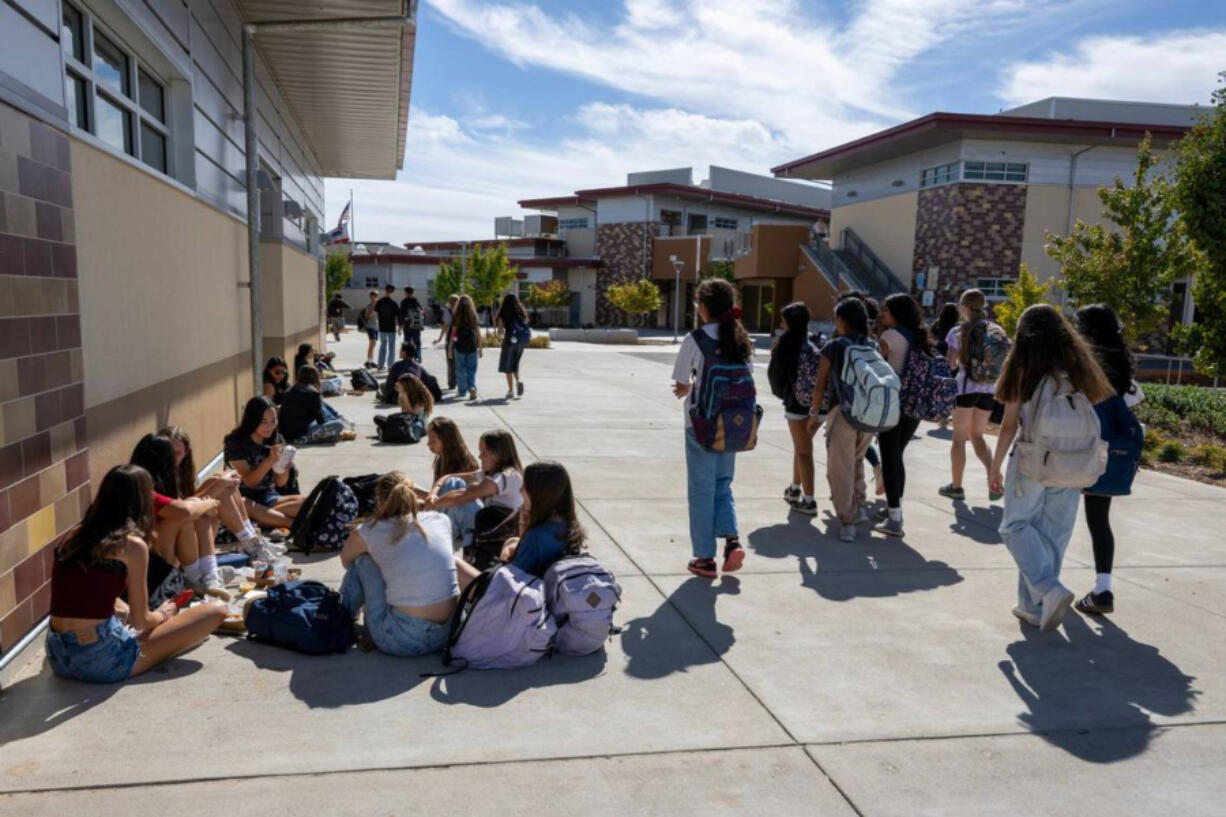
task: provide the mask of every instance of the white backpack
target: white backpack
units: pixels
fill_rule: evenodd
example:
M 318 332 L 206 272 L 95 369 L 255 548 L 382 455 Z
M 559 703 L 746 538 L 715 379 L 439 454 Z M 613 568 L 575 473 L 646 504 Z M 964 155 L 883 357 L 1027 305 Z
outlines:
M 891 429 L 898 424 L 900 413 L 901 380 L 874 345 L 850 345 L 845 348 L 843 363 L 837 385 L 840 408 L 843 417 L 856 429 L 873 434 Z
M 1107 468 L 1109 445 L 1102 437 L 1099 418 L 1090 401 L 1084 394 L 1075 389 L 1064 373 L 1045 378 L 1027 405 L 1026 419 L 1016 446 L 1019 470 L 1027 478 L 1047 487 L 1085 488 L 1094 485 Z

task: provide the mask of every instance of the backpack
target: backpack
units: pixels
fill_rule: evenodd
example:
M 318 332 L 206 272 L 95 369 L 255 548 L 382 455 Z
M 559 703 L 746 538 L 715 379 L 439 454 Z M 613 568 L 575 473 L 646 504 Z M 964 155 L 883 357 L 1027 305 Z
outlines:
M 519 514 L 508 508 L 496 505 L 486 505 L 476 512 L 474 519 L 473 544 L 463 548 L 462 557 L 479 570 L 486 570 L 501 563 L 501 552 L 508 538 L 518 535 Z
M 1131 486 L 1139 467 L 1142 450 L 1144 446 L 1144 429 L 1128 405 L 1126 396 L 1116 395 L 1094 406 L 1099 419 L 1103 438 L 1108 443 L 1108 455 L 1106 469 L 1097 482 L 1082 493 L 1102 496 L 1123 496 L 1131 494 Z
M 326 654 L 347 651 L 355 642 L 353 615 L 344 608 L 340 594 L 318 581 L 306 580 L 295 580 L 272 586 L 265 597 L 257 599 L 250 604 L 244 616 L 247 633 L 251 637 L 310 654 Z
M 406 327 L 411 331 L 420 331 L 423 327 L 423 310 L 420 305 L 415 307 L 410 307 L 406 321 Z
M 1008 336 L 1000 326 L 987 321 L 981 321 L 972 329 L 969 345 L 969 354 L 968 375 L 971 380 L 978 383 L 993 383 L 999 378 L 1012 344 Z
M 554 652 L 567 655 L 586 655 L 602 649 L 609 636 L 620 631 L 612 625 L 613 615 L 621 598 L 621 589 L 612 574 L 595 559 L 589 556 L 562 558 L 549 567 L 544 576 L 546 604 L 557 625 Z
M 719 354 L 718 342 L 701 329 L 691 333 L 704 357 L 701 386 L 689 412 L 696 441 L 706 449 L 721 452 L 751 451 L 756 445 L 757 430 L 763 411 L 756 401 L 756 387 L 747 362 L 725 361 Z
M 391 444 L 411 444 L 416 443 L 425 436 L 425 423 L 421 415 L 400 412 L 389 415 L 378 415 L 373 418 L 377 429 L 377 436 L 380 441 Z
M 376 487 L 381 475 L 376 473 L 365 474 L 365 475 L 345 477 L 341 480 L 353 493 L 358 503 L 358 513 L 360 517 L 373 513 L 376 508 Z
M 901 413 L 906 416 L 936 423 L 952 415 L 957 393 L 957 384 L 951 373 L 946 359 L 938 355 L 932 355 L 922 350 L 911 348 L 907 354 L 901 379 Z
M 304 501 L 291 525 L 290 538 L 294 548 L 308 554 L 318 548 L 338 550 L 343 546 L 348 534 L 348 524 L 357 517 L 359 506 L 358 501 L 352 489 L 335 476 L 328 476 L 317 484 Z
M 796 402 L 803 406 L 811 405 L 813 394 L 817 381 L 820 362 L 820 348 L 818 336 L 810 336 L 802 347 L 798 356 L 796 377 L 793 386 L 793 396 Z
M 443 653 L 443 664 L 449 666 L 455 661 L 465 662 L 463 666 L 478 669 L 512 669 L 531 665 L 550 652 L 557 629 L 544 601 L 544 582 L 511 565 L 503 565 L 483 572 L 464 589 L 452 619 L 449 639 Z
M 850 343 L 844 349 L 842 366 L 836 384 L 840 409 L 844 418 L 857 430 L 873 433 L 889 430 L 898 424 L 900 413 L 901 380 L 874 345 Z
M 379 386 L 378 382 L 374 376 L 365 368 L 356 368 L 351 371 L 351 384 L 354 391 L 363 392 L 369 390 L 377 390 Z
M 1022 476 L 1047 487 L 1088 488 L 1096 483 L 1106 470 L 1109 445 L 1102 437 L 1099 416 L 1087 397 L 1075 389 L 1064 374 L 1044 378 L 1027 405 L 1027 422 L 1023 424 L 1015 450 L 1019 458 L 1018 466 Z
M 532 335 L 530 326 L 526 323 L 516 319 L 508 330 L 512 343 L 518 345 L 525 345 L 530 342 Z

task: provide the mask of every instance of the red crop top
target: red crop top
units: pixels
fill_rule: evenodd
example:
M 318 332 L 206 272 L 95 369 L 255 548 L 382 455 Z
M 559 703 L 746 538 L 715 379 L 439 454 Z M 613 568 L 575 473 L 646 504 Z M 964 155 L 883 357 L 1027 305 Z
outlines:
M 109 561 L 86 567 L 78 563 L 63 563 L 57 559 L 54 563 L 52 572 L 50 614 L 57 617 L 87 619 L 105 619 L 114 614 L 115 601 L 126 588 L 128 583 L 126 566 L 121 561 Z

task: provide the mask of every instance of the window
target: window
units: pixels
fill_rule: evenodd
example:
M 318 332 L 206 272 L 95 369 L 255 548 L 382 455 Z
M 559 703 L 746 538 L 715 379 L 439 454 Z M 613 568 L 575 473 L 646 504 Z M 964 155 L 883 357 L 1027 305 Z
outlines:
M 687 232 L 691 235 L 704 233 L 707 228 L 707 214 L 691 213 L 688 216 Z
M 559 219 L 558 226 L 559 231 L 575 230 L 580 229 L 586 229 L 588 226 L 588 217 L 577 217 L 575 218 L 567 218 Z
M 720 217 L 714 217 L 712 222 L 714 227 L 720 229 L 725 229 L 736 230 L 738 226 L 738 220 L 734 218 Z
M 62 6 L 61 42 L 64 55 L 66 97 L 69 120 L 75 127 L 92 134 L 115 149 L 135 158 L 161 173 L 172 176 L 170 136 L 167 124 L 168 110 L 166 85 L 134 54 L 123 47 L 118 39 L 104 32 L 99 24 L 86 12 L 66 2 Z
M 376 276 L 365 276 L 365 287 L 369 289 L 377 289 L 380 285 L 380 279 Z
M 949 183 L 959 179 L 959 162 L 954 162 L 925 169 L 921 173 L 920 187 L 926 187 Z
M 963 178 L 969 180 L 999 181 L 1024 183 L 1027 179 L 1028 164 L 1022 163 L 1015 163 L 968 161 L 964 165 Z
M 977 281 L 977 288 L 981 290 L 987 298 L 1002 298 L 1006 297 L 1005 287 L 1012 284 L 1016 283 L 1016 280 L 1011 278 L 979 278 Z

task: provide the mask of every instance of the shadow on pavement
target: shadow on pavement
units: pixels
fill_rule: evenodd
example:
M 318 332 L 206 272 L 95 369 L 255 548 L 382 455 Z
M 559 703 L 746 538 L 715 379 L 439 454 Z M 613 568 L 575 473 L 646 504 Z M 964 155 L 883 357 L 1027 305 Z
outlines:
M 935 439 L 948 441 L 952 441 L 953 437 L 953 430 L 948 428 L 944 429 L 938 427 L 929 429 L 926 433 L 926 436 Z
M 724 576 L 717 583 L 698 577 L 687 579 L 649 616 L 628 621 L 621 634 L 621 647 L 628 660 L 625 671 L 636 678 L 654 679 L 685 671 L 692 666 L 717 662 L 735 642 L 734 628 L 717 620 L 715 607 L 719 595 L 736 595 L 740 593 L 740 581 L 736 577 Z M 695 640 L 689 631 L 691 627 L 698 632 L 702 642 Z
M 439 663 L 437 655 L 414 659 L 391 656 L 375 651 L 368 653 L 353 648 L 346 653 L 322 656 L 301 654 L 278 646 L 241 638 L 225 648 L 234 654 L 249 660 L 259 669 L 274 672 L 290 672 L 289 689 L 294 696 L 312 708 L 333 708 L 377 702 L 401 695 L 421 683 L 420 672 L 437 670 Z
M 970 506 L 961 501 L 953 501 L 955 520 L 950 526 L 950 530 L 957 535 L 965 537 L 982 544 L 997 545 L 1003 543 L 999 533 L 1000 524 L 1003 517 L 1003 507 L 998 505 L 980 506 Z
M 1191 687 L 1195 677 L 1187 675 L 1162 655 L 1157 647 L 1137 642 L 1108 618 L 1095 619 L 1096 629 L 1073 611 L 1065 617 L 1062 632 L 1044 633 L 1021 624 L 1023 639 L 1007 646 L 1008 659 L 998 663 L 1000 670 L 1029 711 L 1019 715 L 1019 721 L 1045 740 L 1080 759 L 1094 763 L 1112 763 L 1144 753 L 1157 730 L 1148 713 L 1173 716 L 1192 711 L 1199 692 Z M 1086 737 L 1085 730 L 1090 728 L 1106 730 Z
M 578 683 L 595 678 L 604 672 L 607 656 L 605 650 L 586 656 L 551 656 L 530 667 L 514 670 L 483 671 L 479 670 L 466 670 L 450 675 L 434 678 L 430 693 L 435 701 L 445 704 L 463 704 L 484 708 L 491 708 L 505 704 L 528 689 Z

